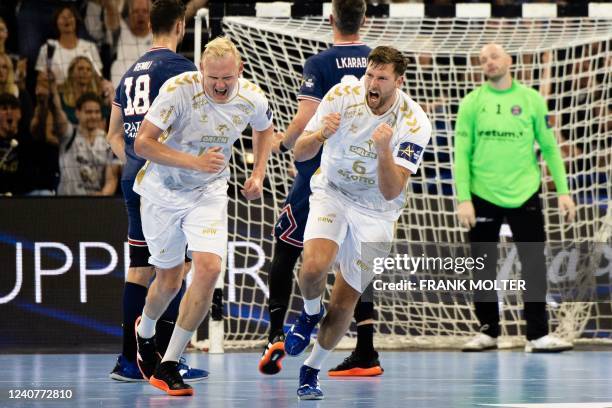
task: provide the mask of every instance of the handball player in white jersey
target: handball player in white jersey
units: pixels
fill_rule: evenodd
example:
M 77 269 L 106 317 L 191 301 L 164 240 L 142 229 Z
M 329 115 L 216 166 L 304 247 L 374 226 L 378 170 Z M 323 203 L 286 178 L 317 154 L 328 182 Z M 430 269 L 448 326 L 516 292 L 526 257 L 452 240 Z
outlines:
M 151 255 L 149 262 L 157 268 L 157 277 L 149 290 L 141 318 L 137 320 L 138 366 L 151 384 L 171 395 L 193 395 L 193 389 L 183 381 L 177 368 L 177 363 L 188 342 L 208 311 L 216 281 L 220 273 L 227 246 L 227 183 L 230 173 L 228 165 L 234 143 L 249 123 L 252 129 L 255 163 L 251 177 L 245 181 L 242 193 L 248 200 L 260 198 L 273 132 L 272 117 L 266 98 L 257 86 L 239 77 L 243 68 L 240 55 L 234 44 L 226 38 L 218 38 L 207 44 L 201 60 L 200 71 L 186 72 L 170 79 L 163 86 L 141 125 L 135 143 L 136 154 L 148 160 L 136 177 L 133 190 L 141 195 L 141 213 L 143 230 Z M 192 282 L 181 302 L 178 319 L 165 355 L 160 358 L 155 347 L 155 324 L 181 285 L 185 244 L 193 259 Z
M 417 171 L 425 148 L 430 139 L 432 127 L 422 108 L 399 89 L 402 85 L 406 62 L 399 50 L 381 45 L 370 52 L 365 76 L 360 80 L 348 79 L 333 87 L 326 95 L 295 145 L 295 161 L 309 160 L 323 146 L 321 165 L 311 180 L 310 210 L 304 235 L 304 256 L 302 268 L 299 274 L 299 285 L 304 302 L 304 310 L 286 335 L 285 350 L 289 355 L 300 355 L 309 344 L 311 332 L 324 314 L 321 299 L 326 284 L 328 271 L 336 264 L 340 272 L 336 276 L 327 313 L 323 319 L 314 348 L 301 369 L 298 393 L 299 399 L 322 399 L 323 395 L 318 382 L 318 373 L 324 360 L 345 334 L 349 326 L 356 302 L 373 277 L 370 254 L 364 253 L 362 246 L 371 243 L 383 244 L 382 256 L 387 256 L 394 233 L 394 226 L 405 203 L 405 188 L 409 176 Z

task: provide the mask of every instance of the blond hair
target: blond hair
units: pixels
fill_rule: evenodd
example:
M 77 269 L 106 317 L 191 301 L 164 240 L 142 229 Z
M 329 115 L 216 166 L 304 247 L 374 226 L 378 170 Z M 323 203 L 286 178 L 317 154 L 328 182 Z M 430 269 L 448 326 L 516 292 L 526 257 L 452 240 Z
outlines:
M 239 52 L 237 48 L 233 42 L 229 38 L 222 36 L 223 37 L 218 37 L 211 41 L 206 44 L 205 49 L 202 55 L 202 59 L 203 61 L 206 57 L 221 58 L 229 54 L 230 55 L 234 56 L 237 64 L 241 64 L 241 57 Z
M 85 56 L 80 55 L 75 57 L 74 57 L 69 66 L 67 78 L 59 88 L 64 104 L 69 107 L 76 107 L 77 100 L 82 93 L 91 92 L 98 95 L 101 93 L 102 85 L 102 78 L 96 73 L 95 68 L 91 60 Z M 92 75 L 91 81 L 88 83 L 85 89 L 80 89 L 77 85 L 76 79 L 74 77 L 77 64 L 82 61 L 86 61 L 91 67 Z
M 6 82 L 0 84 L 0 93 L 9 93 L 17 97 L 19 96 L 19 90 L 17 84 L 15 83 L 14 72 L 14 67 L 11 59 L 8 54 L 0 54 L 0 59 L 4 60 L 7 66 L 8 72 Z

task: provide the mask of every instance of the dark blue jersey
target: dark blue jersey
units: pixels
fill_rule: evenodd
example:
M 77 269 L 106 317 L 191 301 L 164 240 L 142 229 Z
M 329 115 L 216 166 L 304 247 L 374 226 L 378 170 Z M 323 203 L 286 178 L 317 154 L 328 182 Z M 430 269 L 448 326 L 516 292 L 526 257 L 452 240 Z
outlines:
M 124 135 L 126 159 L 127 161 L 123 169 L 122 180 L 134 180 L 138 172 L 146 160 L 136 155 L 134 151 L 134 141 L 142 121 L 149 108 L 157 96 L 162 85 L 170 78 L 187 71 L 198 71 L 193 62 L 165 47 L 157 47 L 149 50 L 138 59 L 123 76 L 116 90 L 114 104 L 121 108 L 124 125 Z
M 328 49 L 308 58 L 304 66 L 302 84 L 298 94 L 298 99 L 307 99 L 320 102 L 328 91 L 335 85 L 340 82 L 344 76 L 350 75 L 360 78 L 366 73 L 367 57 L 372 48 L 357 42 L 335 44 Z M 316 156 L 306 162 L 295 162 L 299 174 L 309 179 L 319 166 L 321 157 L 322 148 Z

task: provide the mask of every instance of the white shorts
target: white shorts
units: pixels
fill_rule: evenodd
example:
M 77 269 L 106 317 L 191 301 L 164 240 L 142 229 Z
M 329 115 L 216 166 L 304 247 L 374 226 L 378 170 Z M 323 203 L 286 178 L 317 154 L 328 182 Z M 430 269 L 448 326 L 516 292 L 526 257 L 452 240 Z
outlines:
M 206 252 L 216 254 L 225 260 L 228 236 L 227 227 L 227 208 L 228 200 L 227 195 L 224 191 L 222 194 L 209 196 L 204 200 L 190 208 L 180 209 L 165 207 L 153 203 L 145 197 L 141 197 L 141 216 L 143 232 L 151 255 L 149 259 L 149 264 L 166 269 L 182 264 L 185 258 L 185 245 L 190 252 Z
M 337 243 L 339 247 L 336 263 L 339 267 L 345 281 L 358 292 L 362 293 L 374 277 L 373 268 L 373 261 L 375 257 L 385 257 L 389 254 L 395 230 L 395 222 L 373 217 L 360 211 L 357 207 L 351 205 L 334 193 L 323 189 L 315 189 L 310 197 L 310 210 L 304 233 L 304 243 L 311 239 L 320 238 L 328 239 Z

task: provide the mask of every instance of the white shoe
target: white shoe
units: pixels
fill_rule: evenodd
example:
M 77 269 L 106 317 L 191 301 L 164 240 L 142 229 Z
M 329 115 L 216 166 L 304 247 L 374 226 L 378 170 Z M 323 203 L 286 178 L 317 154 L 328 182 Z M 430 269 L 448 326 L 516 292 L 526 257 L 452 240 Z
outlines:
M 573 344 L 558 337 L 549 334 L 534 340 L 528 341 L 525 346 L 525 352 L 532 353 L 556 353 L 565 351 L 573 349 Z
M 479 333 L 466 343 L 463 346 L 461 350 L 465 352 L 476 352 L 488 350 L 497 348 L 497 339 L 483 333 Z

